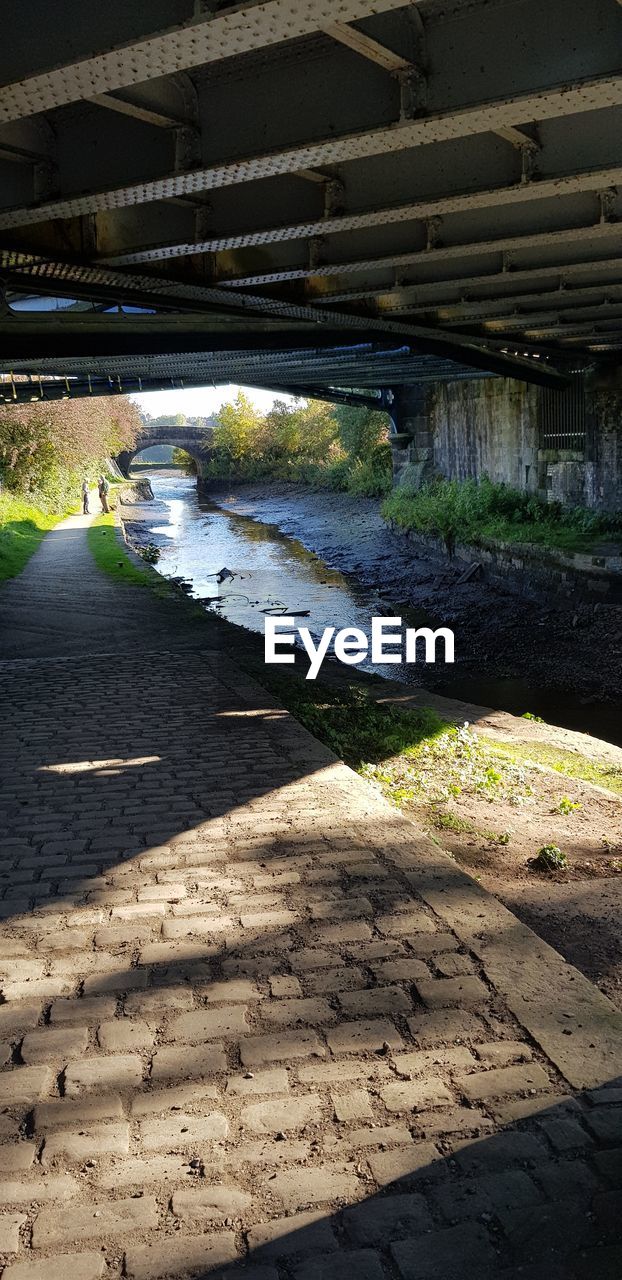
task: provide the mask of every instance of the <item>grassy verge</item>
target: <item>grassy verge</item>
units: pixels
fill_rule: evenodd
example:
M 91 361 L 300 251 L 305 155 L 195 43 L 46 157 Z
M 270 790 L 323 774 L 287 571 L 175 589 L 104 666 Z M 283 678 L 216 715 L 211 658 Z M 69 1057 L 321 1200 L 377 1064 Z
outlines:
M 174 598 L 180 607 L 185 608 L 186 616 L 206 618 L 201 606 L 188 599 L 154 569 L 146 564 L 144 566 L 135 564 L 118 537 L 114 512 L 98 515 L 87 530 L 87 544 L 99 569 L 121 584 L 146 587 L 161 599 L 169 601 Z
M 116 531 L 114 513 L 98 515 L 87 530 L 87 540 L 89 548 L 98 567 L 117 581 L 132 585 L 147 586 L 157 589 L 166 586 L 161 578 L 159 581 L 154 572 L 134 564 L 120 543 Z
M 539 743 L 500 743 L 474 731 L 469 725 L 447 725 L 433 709 L 424 707 L 408 711 L 377 704 L 361 686 L 312 684 L 297 674 L 274 674 L 254 661 L 243 664 L 305 727 L 361 775 L 378 787 L 386 798 L 422 825 L 432 839 L 449 849 L 469 871 L 483 861 L 508 878 L 524 869 L 526 855 L 536 854 L 537 841 L 530 847 L 530 813 L 545 798 L 548 807 L 551 789 L 547 774 L 556 773 L 567 779 L 589 783 L 622 796 L 622 771 L 571 752 Z M 584 795 L 580 804 L 563 797 L 549 812 L 570 817 L 575 809 L 587 809 L 591 799 Z M 606 870 L 620 870 L 615 860 Z M 567 836 L 572 849 L 572 825 Z
M 305 727 L 355 770 L 378 785 L 386 797 L 405 810 L 426 812 L 439 830 L 458 823 L 461 831 L 470 827 L 458 819 L 441 817 L 442 805 L 461 796 L 478 795 L 488 800 L 529 794 L 527 769 L 511 758 L 501 759 L 484 740 L 466 726 L 448 725 L 433 709 L 425 707 L 409 710 L 379 705 L 360 687 L 336 687 L 307 682 L 299 676 L 277 676 L 264 670 L 255 675 Z
M 45 512 L 15 496 L 7 494 L 0 494 L 0 581 L 11 578 L 19 574 L 48 531 L 54 527 L 65 513 L 53 513 Z
M 400 711 L 393 708 L 381 708 L 356 686 L 337 688 L 315 682 L 311 683 L 297 676 L 276 676 L 263 667 L 253 673 L 287 708 L 306 728 L 353 768 L 359 771 L 402 753 L 414 753 L 445 731 L 448 727 L 433 710 L 425 707 L 410 711 Z
M 568 552 L 588 551 L 604 538 L 620 539 L 621 517 L 607 516 L 582 508 L 565 508 L 555 502 L 548 503 L 539 498 L 493 482 L 485 477 L 478 481 L 438 480 L 415 491 L 405 486 L 395 489 L 383 503 L 383 515 L 403 528 L 442 537 L 449 548 L 456 541 L 476 544 L 486 541 L 532 544 Z

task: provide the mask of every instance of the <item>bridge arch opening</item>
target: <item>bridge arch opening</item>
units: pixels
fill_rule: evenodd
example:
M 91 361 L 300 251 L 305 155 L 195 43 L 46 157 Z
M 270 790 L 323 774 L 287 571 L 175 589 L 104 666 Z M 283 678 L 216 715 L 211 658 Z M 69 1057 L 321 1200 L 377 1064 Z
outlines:
M 194 466 L 194 474 L 198 480 L 202 480 L 204 476 L 204 469 L 207 459 L 203 452 L 191 446 L 170 445 L 171 452 L 170 459 L 166 458 L 161 459 L 147 456 L 153 451 L 154 446 L 144 445 L 138 450 L 129 454 L 128 472 L 131 473 L 133 467 L 138 466 L 156 469 L 176 466 L 178 465 L 174 460 L 173 450 L 178 450 L 183 453 Z M 187 474 L 191 474 L 189 469 Z
M 195 463 L 197 483 L 200 488 L 205 476 L 206 467 L 212 455 L 212 429 L 180 429 L 170 428 L 166 431 L 146 432 L 137 439 L 131 449 L 124 450 L 117 455 L 116 462 L 123 475 L 129 479 L 133 463 L 149 450 L 165 445 L 173 449 L 183 450 Z

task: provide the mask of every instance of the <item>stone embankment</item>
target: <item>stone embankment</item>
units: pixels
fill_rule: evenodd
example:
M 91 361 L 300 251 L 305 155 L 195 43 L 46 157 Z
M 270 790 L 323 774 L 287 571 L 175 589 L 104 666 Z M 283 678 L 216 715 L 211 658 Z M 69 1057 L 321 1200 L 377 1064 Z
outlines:
M 555 596 L 572 603 L 605 601 L 618 605 L 622 604 L 622 556 L 619 547 L 605 546 L 591 553 L 569 552 L 527 544 L 502 543 L 484 539 L 479 545 L 456 543 L 449 554 L 445 543 L 441 538 L 401 529 L 394 521 L 388 521 L 391 532 L 411 543 L 415 555 L 425 554 L 438 561 L 441 566 L 451 562 L 461 573 L 473 568 L 483 580 L 524 598 L 539 601 Z

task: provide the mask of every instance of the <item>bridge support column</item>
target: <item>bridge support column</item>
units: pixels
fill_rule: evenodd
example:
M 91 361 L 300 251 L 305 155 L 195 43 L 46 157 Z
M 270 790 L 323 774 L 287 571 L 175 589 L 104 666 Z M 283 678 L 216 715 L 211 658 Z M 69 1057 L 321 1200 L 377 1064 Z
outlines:
M 434 476 L 433 434 L 430 427 L 426 389 L 420 386 L 409 386 L 396 389 L 390 411 L 395 430 L 390 439 L 392 449 L 394 486 L 398 486 L 408 478 L 409 486 L 418 488 Z

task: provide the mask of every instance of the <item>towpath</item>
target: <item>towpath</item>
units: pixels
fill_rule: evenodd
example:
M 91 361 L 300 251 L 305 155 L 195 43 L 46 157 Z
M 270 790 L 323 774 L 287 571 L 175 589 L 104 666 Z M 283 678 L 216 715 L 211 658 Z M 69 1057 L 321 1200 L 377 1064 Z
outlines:
M 485 892 L 232 664 L 217 630 L 143 589 L 114 584 L 97 570 L 86 547 L 85 520 L 79 516 L 49 535 L 22 575 L 0 591 L 2 737 L 0 1036 L 0 1250 L 4 1280 L 150 1280 L 243 1273 L 250 1280 L 334 1280 L 354 1271 L 364 1280 L 612 1280 L 622 1272 L 618 1230 L 622 1171 L 622 1017 L 594 987 Z

